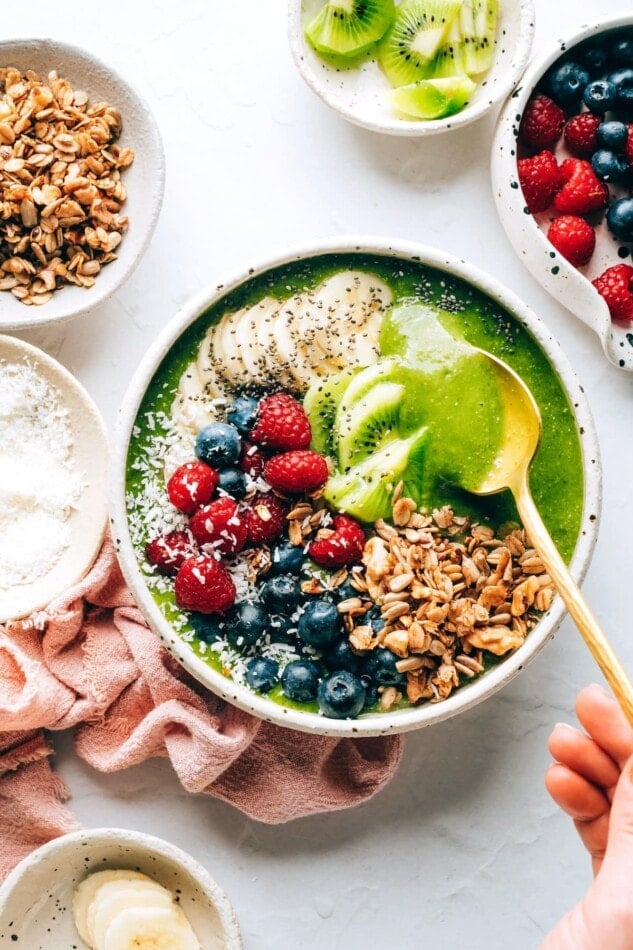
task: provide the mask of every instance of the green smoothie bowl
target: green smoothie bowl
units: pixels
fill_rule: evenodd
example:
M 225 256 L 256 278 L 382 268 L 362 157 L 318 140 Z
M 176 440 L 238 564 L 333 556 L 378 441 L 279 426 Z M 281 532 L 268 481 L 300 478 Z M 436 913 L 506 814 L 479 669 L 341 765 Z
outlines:
M 602 495 L 597 438 L 585 396 L 557 343 L 533 313 L 489 276 L 437 250 L 400 241 L 366 237 L 333 239 L 291 249 L 245 269 L 194 297 L 164 330 L 140 365 L 123 403 L 116 446 L 113 530 L 124 575 L 146 620 L 176 658 L 197 680 L 231 703 L 263 719 L 310 733 L 371 736 L 417 728 L 455 715 L 494 693 L 535 656 L 557 629 L 566 611 L 522 527 L 510 493 L 474 496 L 462 486 L 477 484 L 499 456 L 505 405 L 484 350 L 506 361 L 531 388 L 542 413 L 543 435 L 529 475 L 532 492 L 548 528 L 577 581 L 583 580 L 596 539 Z

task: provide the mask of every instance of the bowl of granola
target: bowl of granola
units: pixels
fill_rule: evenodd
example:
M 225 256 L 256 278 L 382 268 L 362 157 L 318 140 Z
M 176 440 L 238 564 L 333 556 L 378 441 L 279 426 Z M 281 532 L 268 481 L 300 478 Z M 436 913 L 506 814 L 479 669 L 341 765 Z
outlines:
M 508 361 L 531 388 L 543 414 L 543 437 L 531 473 L 531 488 L 548 528 L 578 581 L 584 576 L 596 538 L 602 488 L 597 443 L 587 401 L 556 340 L 519 300 L 482 272 L 439 251 L 406 242 L 366 237 L 326 240 L 277 253 L 202 291 L 181 310 L 144 358 L 126 396 L 117 433 L 113 519 L 121 565 L 142 612 L 176 658 L 202 683 L 238 707 L 281 725 L 323 734 L 372 735 L 409 730 L 447 718 L 486 698 L 510 680 L 549 640 L 564 616 L 564 608 L 522 527 L 509 494 L 477 498 L 463 489 L 497 458 L 504 405 L 481 348 Z
M 120 287 L 136 267 L 151 238 L 161 208 L 164 182 L 164 157 L 159 131 L 149 108 L 130 85 L 89 52 L 52 39 L 19 39 L 0 41 L 0 329 L 22 329 L 77 317 L 103 303 Z

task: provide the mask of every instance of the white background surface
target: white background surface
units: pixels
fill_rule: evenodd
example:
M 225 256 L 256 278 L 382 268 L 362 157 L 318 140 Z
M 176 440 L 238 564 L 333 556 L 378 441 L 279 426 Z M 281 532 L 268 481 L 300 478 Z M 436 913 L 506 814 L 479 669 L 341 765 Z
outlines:
M 129 379 L 149 343 L 189 295 L 233 269 L 284 243 L 339 233 L 376 233 L 428 243 L 462 256 L 496 276 L 524 298 L 558 335 L 587 391 L 596 418 L 604 464 L 605 502 L 600 541 L 584 588 L 629 668 L 633 668 L 630 619 L 632 495 L 630 426 L 633 379 L 607 364 L 596 338 L 542 291 L 509 247 L 493 207 L 487 166 L 493 118 L 429 142 L 385 138 L 351 127 L 315 99 L 296 74 L 287 49 L 283 0 L 142 0 L 79 5 L 30 0 L 3 18 L 2 30 L 18 35 L 48 35 L 85 46 L 117 68 L 147 97 L 163 132 L 168 165 L 166 200 L 157 233 L 140 267 L 114 301 L 69 326 L 22 334 L 58 358 L 87 386 L 111 427 Z M 169 839 L 195 855 L 227 889 L 241 918 L 246 947 L 473 948 L 526 950 L 532 947 L 589 883 L 589 868 L 569 823 L 548 799 L 543 788 L 547 735 L 556 720 L 571 720 L 575 691 L 598 676 L 577 634 L 566 621 L 552 644 L 507 688 L 466 716 L 407 737 L 403 764 L 389 788 L 358 810 L 271 827 L 255 824 L 227 805 L 183 792 L 166 762 L 156 761 L 110 777 L 97 774 L 74 757 L 69 737 L 57 737 L 57 766 L 72 788 L 74 810 L 85 825 L 134 827 Z M 537 0 L 536 52 L 560 33 L 593 18 L 627 8 L 626 0 Z

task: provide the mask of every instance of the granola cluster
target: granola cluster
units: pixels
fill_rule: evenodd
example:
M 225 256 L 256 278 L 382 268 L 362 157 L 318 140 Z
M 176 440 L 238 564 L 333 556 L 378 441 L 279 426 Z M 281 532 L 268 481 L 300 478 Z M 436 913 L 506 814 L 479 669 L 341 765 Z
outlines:
M 102 266 L 117 258 L 115 253 L 129 222 L 120 212 L 127 195 L 120 173 L 134 161 L 133 150 L 115 145 L 122 129 L 120 112 L 106 103 L 89 104 L 87 93 L 74 89 L 53 70 L 44 82 L 33 70 L 22 75 L 16 68 L 0 68 L 0 290 L 9 291 L 24 304 L 42 305 L 51 299 L 52 292 L 64 284 L 91 287 Z

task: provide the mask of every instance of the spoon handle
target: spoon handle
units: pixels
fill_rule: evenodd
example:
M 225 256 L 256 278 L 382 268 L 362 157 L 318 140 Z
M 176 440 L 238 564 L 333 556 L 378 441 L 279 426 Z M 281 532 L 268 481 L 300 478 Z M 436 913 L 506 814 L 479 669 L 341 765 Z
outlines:
M 629 722 L 633 725 L 633 685 L 563 560 L 545 526 L 531 495 L 527 482 L 522 483 L 514 492 L 516 504 L 528 537 L 541 558 L 555 586 L 584 640 L 612 690 Z

